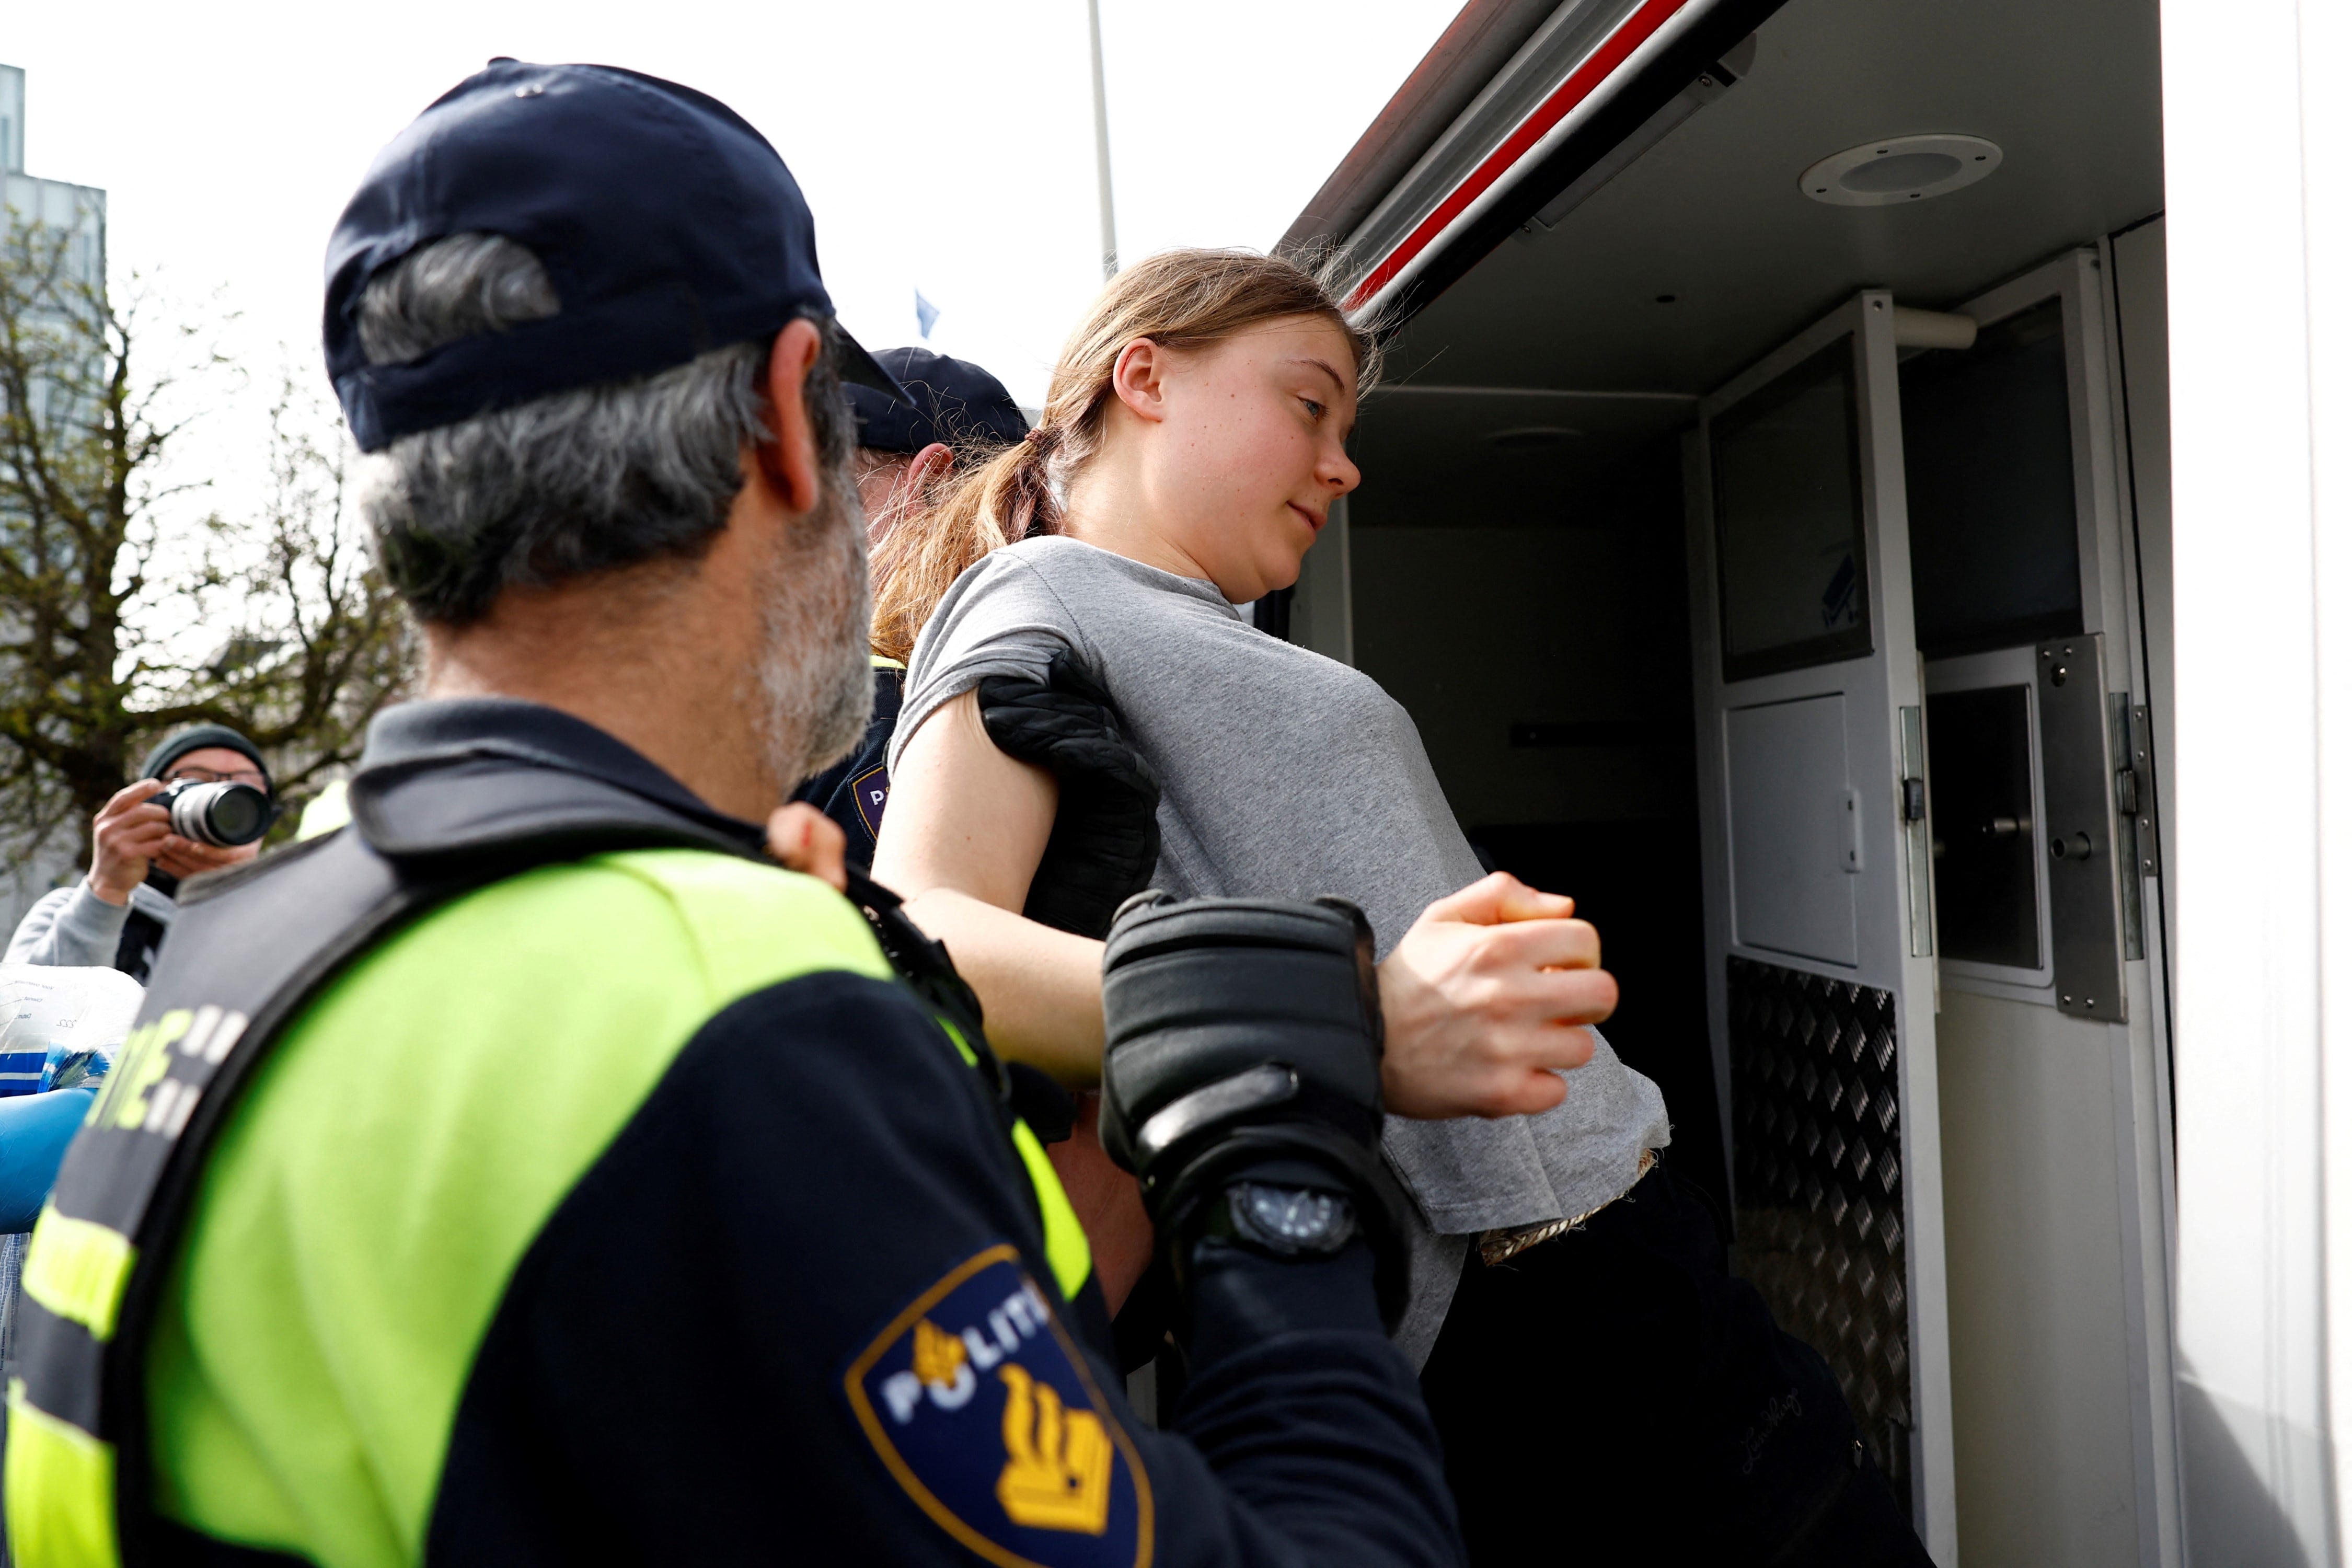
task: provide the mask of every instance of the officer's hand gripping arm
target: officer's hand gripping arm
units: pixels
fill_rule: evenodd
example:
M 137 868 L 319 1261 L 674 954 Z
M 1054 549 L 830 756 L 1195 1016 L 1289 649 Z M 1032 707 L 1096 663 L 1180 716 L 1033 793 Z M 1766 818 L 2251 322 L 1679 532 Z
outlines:
M 1228 1524 L 1245 1561 L 1365 1565 L 1457 1563 L 1462 1552 L 1436 1439 L 1410 1368 L 1385 1335 L 1406 1300 L 1405 1198 L 1381 1161 L 1381 1017 L 1370 931 L 1355 908 L 1339 901 L 1208 900 L 1179 905 L 1149 894 L 1130 903 L 1108 940 L 1105 970 L 1106 1068 L 1102 1125 L 1105 1146 L 1135 1171 L 1182 1295 L 1189 1383 L 1166 1425 L 1197 1448 L 1238 1510 Z
M 1344 1198 L 1374 1258 L 1382 1321 L 1395 1323 L 1406 1298 L 1403 1194 L 1380 1157 L 1381 1024 L 1370 930 L 1358 909 L 1341 900 L 1203 900 L 1183 904 L 1146 893 L 1124 910 L 1106 945 L 1103 987 L 1107 1034 L 1101 1138 L 1112 1158 L 1139 1176 L 1145 1203 L 1181 1283 L 1192 1274 L 1195 1248 L 1212 1233 L 1251 1242 L 1255 1232 L 1228 1202 L 1237 1184 L 1251 1184 Z
M 1160 840 L 1156 814 L 1160 793 L 1157 776 L 1129 738 L 1108 693 L 1067 651 L 1055 655 L 1044 682 L 1008 677 L 989 677 L 978 688 L 981 718 L 992 742 L 1008 756 L 1052 773 L 1059 788 L 1052 828 L 1029 884 L 1022 913 L 1043 924 L 1088 938 L 1102 938 L 1125 900 L 1147 886 L 1158 860 Z

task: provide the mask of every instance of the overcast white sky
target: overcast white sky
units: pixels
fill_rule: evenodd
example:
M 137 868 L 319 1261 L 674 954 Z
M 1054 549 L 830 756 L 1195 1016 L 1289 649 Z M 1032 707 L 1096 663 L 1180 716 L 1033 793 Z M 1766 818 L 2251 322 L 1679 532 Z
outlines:
M 798 177 L 816 214 L 822 267 L 845 323 L 871 348 L 916 342 L 915 289 L 942 309 L 930 346 L 984 363 L 1034 407 L 1054 353 L 1098 283 L 1085 0 L 730 5 L 681 0 L 649 5 L 527 0 L 404 0 L 387 5 L 131 3 L 12 5 L 0 32 L 0 60 L 27 68 L 27 173 L 107 188 L 112 273 L 158 271 L 183 300 L 220 290 L 224 309 L 240 313 L 228 343 L 259 368 L 278 343 L 315 368 L 322 245 L 373 152 L 429 101 L 494 55 L 616 63 L 680 80 L 722 98 L 771 137 Z M 1120 249 L 1128 258 L 1176 244 L 1271 245 L 1446 24 L 1459 0 L 1103 0 Z M 226 418 L 197 439 L 234 444 L 250 426 Z

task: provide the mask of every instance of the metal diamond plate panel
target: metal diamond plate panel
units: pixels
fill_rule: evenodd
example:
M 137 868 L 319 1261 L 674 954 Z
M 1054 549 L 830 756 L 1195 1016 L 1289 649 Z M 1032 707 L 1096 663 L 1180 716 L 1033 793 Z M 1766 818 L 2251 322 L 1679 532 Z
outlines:
M 1821 1352 L 1835 1373 L 1869 1445 L 1907 1509 L 1910 1410 L 1895 1000 L 1885 991 L 1734 957 L 1728 960 L 1737 1273 L 1757 1286 L 1783 1326 Z

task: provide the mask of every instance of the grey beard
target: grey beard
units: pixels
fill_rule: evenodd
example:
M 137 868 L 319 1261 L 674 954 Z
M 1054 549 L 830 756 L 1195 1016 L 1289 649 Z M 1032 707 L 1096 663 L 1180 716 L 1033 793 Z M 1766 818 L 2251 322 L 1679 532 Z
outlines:
M 829 473 L 821 502 L 786 536 L 761 584 L 767 649 L 759 663 L 753 706 L 766 762 L 786 793 L 803 778 L 846 756 L 863 736 L 871 711 L 873 680 L 868 642 L 871 608 L 865 520 L 854 481 L 845 467 Z

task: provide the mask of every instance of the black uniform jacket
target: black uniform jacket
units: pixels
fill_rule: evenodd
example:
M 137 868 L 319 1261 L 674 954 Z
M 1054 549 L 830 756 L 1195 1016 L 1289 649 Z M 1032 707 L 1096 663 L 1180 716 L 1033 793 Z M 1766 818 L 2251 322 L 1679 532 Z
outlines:
M 874 702 L 868 725 L 856 749 L 848 757 L 807 779 L 793 794 L 792 799 L 814 805 L 843 827 L 850 858 L 861 866 L 871 865 L 890 787 L 887 755 L 903 701 L 904 668 L 877 662 L 874 670 Z
M 1411 1370 L 1381 1330 L 1362 1243 L 1328 1260 L 1286 1262 L 1208 1245 L 1191 1304 L 1189 1388 L 1156 1431 L 1128 1406 L 1092 1281 L 1069 1299 L 1055 1282 L 1036 1194 L 993 1092 L 904 986 L 862 974 L 816 973 L 748 994 L 709 1017 L 558 1206 L 509 1279 L 456 1411 L 424 1552 L 426 1562 L 514 1564 L 625 1561 L 1155 1568 L 1325 1563 L 1357 1568 L 1458 1563 L 1458 1535 L 1434 1436 Z M 368 763 L 503 755 L 590 775 L 709 823 L 717 815 L 638 753 L 583 722 L 531 704 L 418 703 L 379 721 Z

